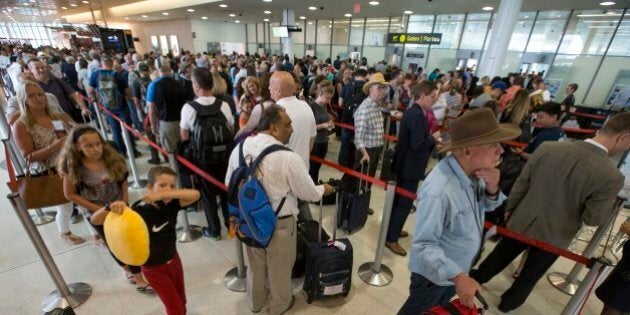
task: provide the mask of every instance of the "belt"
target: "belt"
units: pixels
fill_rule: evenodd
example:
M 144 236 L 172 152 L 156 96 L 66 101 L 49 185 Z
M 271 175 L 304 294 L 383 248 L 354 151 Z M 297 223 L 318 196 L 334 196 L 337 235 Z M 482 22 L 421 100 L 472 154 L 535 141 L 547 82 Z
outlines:
M 278 216 L 278 220 L 281 220 L 293 217 L 293 215 L 287 215 L 279 217 Z

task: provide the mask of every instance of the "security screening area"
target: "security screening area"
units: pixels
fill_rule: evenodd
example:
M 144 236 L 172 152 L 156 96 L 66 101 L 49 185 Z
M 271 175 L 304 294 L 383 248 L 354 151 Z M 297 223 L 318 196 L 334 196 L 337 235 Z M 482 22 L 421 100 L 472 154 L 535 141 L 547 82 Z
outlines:
M 621 314 L 630 313 L 630 211 L 627 207 L 630 139 L 630 51 L 627 44 L 628 1 L 558 1 L 551 3 L 513 0 L 487 1 L 296 2 L 285 0 L 186 1 L 177 3 L 108 0 L 37 2 L 17 0 L 0 4 L 3 19 L 0 23 L 0 139 L 5 150 L 1 165 L 5 191 L 0 268 L 0 304 L 7 314 Z

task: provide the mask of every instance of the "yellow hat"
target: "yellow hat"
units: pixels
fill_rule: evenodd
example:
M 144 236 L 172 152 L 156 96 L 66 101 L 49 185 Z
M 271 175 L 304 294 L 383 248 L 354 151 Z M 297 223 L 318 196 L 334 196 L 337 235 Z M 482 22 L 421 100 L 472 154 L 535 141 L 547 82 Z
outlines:
M 149 257 L 149 232 L 145 222 L 139 214 L 127 207 L 121 215 L 111 212 L 107 215 L 104 224 L 105 237 L 109 248 L 114 255 L 121 261 L 126 264 L 134 266 L 140 266 L 144 264 Z

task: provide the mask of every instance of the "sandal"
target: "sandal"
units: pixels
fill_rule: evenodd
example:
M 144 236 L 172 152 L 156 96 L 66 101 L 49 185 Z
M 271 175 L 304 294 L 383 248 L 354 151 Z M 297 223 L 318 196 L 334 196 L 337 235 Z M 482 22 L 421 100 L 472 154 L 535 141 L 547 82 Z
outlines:
M 155 292 L 155 291 L 151 285 L 149 284 L 145 285 L 147 286 L 140 287 L 136 287 L 136 290 L 141 293 L 152 294 L 156 293 Z
M 125 276 L 129 283 L 135 285 L 136 283 L 136 282 L 133 275 L 127 272 L 125 272 Z
M 63 233 L 60 235 L 62 239 L 71 245 L 77 245 L 82 243 L 86 240 L 82 238 L 71 233 L 72 232 L 66 232 L 68 233 Z

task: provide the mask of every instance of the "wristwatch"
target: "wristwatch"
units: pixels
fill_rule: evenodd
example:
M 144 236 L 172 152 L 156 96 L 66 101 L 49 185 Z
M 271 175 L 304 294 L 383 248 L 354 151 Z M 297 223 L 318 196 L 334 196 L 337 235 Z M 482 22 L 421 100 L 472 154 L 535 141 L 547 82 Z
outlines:
M 109 206 L 112 205 L 108 202 L 105 206 L 104 209 L 107 211 L 111 211 L 111 207 Z

